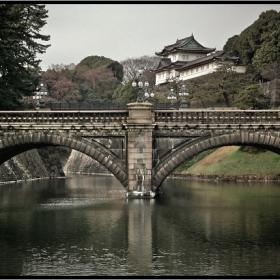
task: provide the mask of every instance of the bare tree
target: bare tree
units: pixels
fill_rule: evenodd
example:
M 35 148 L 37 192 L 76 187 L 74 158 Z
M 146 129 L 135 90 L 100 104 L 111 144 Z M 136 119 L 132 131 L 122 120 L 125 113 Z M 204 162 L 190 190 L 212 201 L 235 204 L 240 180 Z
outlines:
M 48 70 L 54 70 L 58 72 L 60 72 L 65 69 L 70 70 L 71 70 L 75 69 L 76 65 L 74 63 L 66 64 L 60 63 L 62 64 L 50 64 L 52 65 L 48 67 Z
M 127 58 L 124 60 L 120 62 L 123 66 L 123 70 L 124 74 L 123 79 L 123 84 L 125 84 L 131 80 L 137 77 L 137 74 L 139 69 L 146 70 L 154 69 L 158 65 L 160 58 L 156 56 L 151 56 L 145 55 L 138 58 Z

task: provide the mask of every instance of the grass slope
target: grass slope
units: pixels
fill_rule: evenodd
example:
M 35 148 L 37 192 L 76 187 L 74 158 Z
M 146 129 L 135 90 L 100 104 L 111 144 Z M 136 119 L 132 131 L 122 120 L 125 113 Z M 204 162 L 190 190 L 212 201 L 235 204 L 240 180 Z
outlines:
M 241 149 L 239 146 L 226 146 L 218 149 L 212 150 L 206 154 L 202 153 L 199 157 L 194 158 L 191 162 L 185 164 L 176 169 L 174 173 L 178 174 L 206 175 L 216 174 L 221 175 L 275 175 L 280 174 L 280 156 L 276 154 L 269 151 L 264 150 L 260 150 L 252 153 L 243 151 Z

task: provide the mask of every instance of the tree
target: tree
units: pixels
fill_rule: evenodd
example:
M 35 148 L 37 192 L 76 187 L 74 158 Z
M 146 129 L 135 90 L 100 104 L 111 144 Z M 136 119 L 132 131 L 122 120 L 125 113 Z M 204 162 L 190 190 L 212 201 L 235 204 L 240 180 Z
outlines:
M 103 100 L 100 97 L 89 85 L 85 84 L 78 84 L 77 88 L 80 94 L 81 94 L 81 98 L 80 98 L 79 102 L 84 102 L 89 104 L 93 104 L 97 102 L 101 102 Z
M 190 96 L 192 103 L 200 104 L 204 107 L 208 107 L 216 105 L 221 106 L 225 106 L 229 107 L 233 105 L 234 100 L 240 91 L 245 89 L 245 87 L 251 84 L 251 74 L 241 74 L 236 72 L 234 68 L 234 63 L 228 60 L 227 56 L 219 58 L 216 63 L 216 71 L 211 74 L 207 75 L 187 81 L 188 88 L 191 92 L 191 96 Z
M 74 70 L 76 66 L 74 63 L 66 64 L 60 63 L 62 64 L 50 64 L 52 65 L 48 67 L 48 70 L 54 70 L 58 72 L 62 72 L 61 71 L 66 69 L 69 70 Z
M 267 80 L 271 80 L 278 79 L 280 78 L 280 61 L 278 60 L 276 61 L 274 61 L 267 64 L 260 69 L 261 73 L 260 71 L 262 77 Z
M 41 61 L 36 58 L 36 54 L 43 54 L 50 45 L 43 45 L 37 41 L 48 41 L 50 36 L 39 34 L 42 27 L 46 24 L 47 12 L 45 5 L 37 4 L 0 4 L 0 24 L 1 28 L 0 37 L 0 88 L 1 96 L 0 109 L 13 109 L 20 108 L 23 96 L 29 96 L 33 95 L 36 89 L 38 77 L 40 70 L 39 64 Z
M 95 69 L 101 66 L 105 66 L 112 71 L 112 72 L 117 79 L 121 82 L 123 78 L 123 67 L 120 63 L 109 58 L 107 58 L 103 56 L 89 56 L 85 58 L 77 65 L 80 66 L 87 66 L 92 69 Z
M 120 103 L 120 104 L 124 103 L 128 103 L 135 102 L 136 100 L 137 93 L 137 89 L 133 87 L 132 86 L 133 79 L 127 83 L 123 85 L 121 83 L 115 91 L 112 98 L 113 98 L 113 102 Z
M 243 86 L 240 82 L 240 78 L 244 76 L 243 74 L 238 74 L 234 69 L 234 64 L 231 62 L 227 61 L 227 57 L 224 58 L 216 63 L 217 68 L 216 72 L 214 72 L 213 76 L 215 77 L 214 84 L 212 87 L 215 91 L 216 101 L 221 101 L 225 102 L 226 106 L 230 108 L 232 101 L 234 101 L 234 96 L 240 91 Z
M 42 80 L 48 90 L 49 94 L 47 98 L 50 97 L 50 100 L 64 102 L 85 102 L 89 103 L 100 102 L 105 102 L 111 99 L 115 89 L 116 89 L 121 82 L 116 76 L 116 73 L 122 74 L 122 67 L 119 63 L 107 58 L 96 56 L 91 56 L 82 60 L 82 62 L 77 65 L 71 64 L 67 65 L 61 64 L 52 64 L 47 71 L 42 74 Z M 63 98 L 59 97 L 59 92 L 63 92 Z M 114 73 L 113 69 L 117 69 L 119 67 Z M 65 85 L 67 80 L 68 86 Z M 68 88 L 68 90 L 64 89 Z
M 235 101 L 235 105 L 240 109 L 265 109 L 269 107 L 268 104 L 268 100 L 269 102 L 270 98 L 263 94 L 260 90 L 260 85 L 258 84 L 254 84 L 249 86 L 248 86 L 242 91 L 239 94 Z
M 157 65 L 159 62 L 160 58 L 156 56 L 151 56 L 145 55 L 138 58 L 127 58 L 119 63 L 121 63 L 122 64 L 123 68 L 123 82 L 124 84 L 137 77 L 139 69 L 143 70 L 147 70 L 154 69 Z
M 252 65 L 248 68 L 252 71 L 250 72 L 255 72 L 255 78 L 261 72 L 263 67 L 274 61 L 279 61 L 280 57 L 280 49 L 279 45 L 280 35 L 280 12 L 273 10 L 272 10 L 261 13 L 258 19 L 253 24 L 248 27 L 238 36 L 236 35 L 230 38 L 226 43 L 223 49 L 235 55 L 240 57 L 243 63 L 247 65 Z
M 65 77 L 61 77 L 55 84 L 52 90 L 52 93 L 50 97 L 51 97 L 52 101 L 59 102 L 77 102 L 81 97 L 81 96 L 78 89 L 77 88 L 76 84 L 74 83 L 70 80 Z

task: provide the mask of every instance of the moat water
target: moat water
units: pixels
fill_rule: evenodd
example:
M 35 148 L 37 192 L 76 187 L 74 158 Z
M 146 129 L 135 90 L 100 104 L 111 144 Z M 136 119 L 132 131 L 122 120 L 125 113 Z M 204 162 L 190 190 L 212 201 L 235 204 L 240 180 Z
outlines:
M 168 276 L 280 276 L 280 183 L 222 183 L 187 181 L 180 179 L 165 179 L 162 188 L 163 194 L 153 200 L 126 199 L 124 189 L 114 177 L 108 176 L 80 175 L 71 175 L 66 178 L 48 179 L 0 185 L 0 276 Z

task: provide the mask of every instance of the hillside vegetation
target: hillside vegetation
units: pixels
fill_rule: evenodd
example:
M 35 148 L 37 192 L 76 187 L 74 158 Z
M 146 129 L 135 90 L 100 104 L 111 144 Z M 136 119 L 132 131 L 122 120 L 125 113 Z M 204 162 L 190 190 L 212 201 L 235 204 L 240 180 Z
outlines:
M 226 146 L 220 148 L 211 150 L 203 153 L 192 159 L 192 161 L 184 164 L 174 171 L 175 174 L 207 175 L 259 175 L 263 176 L 280 174 L 280 156 L 272 152 L 265 150 L 253 148 L 234 146 Z

